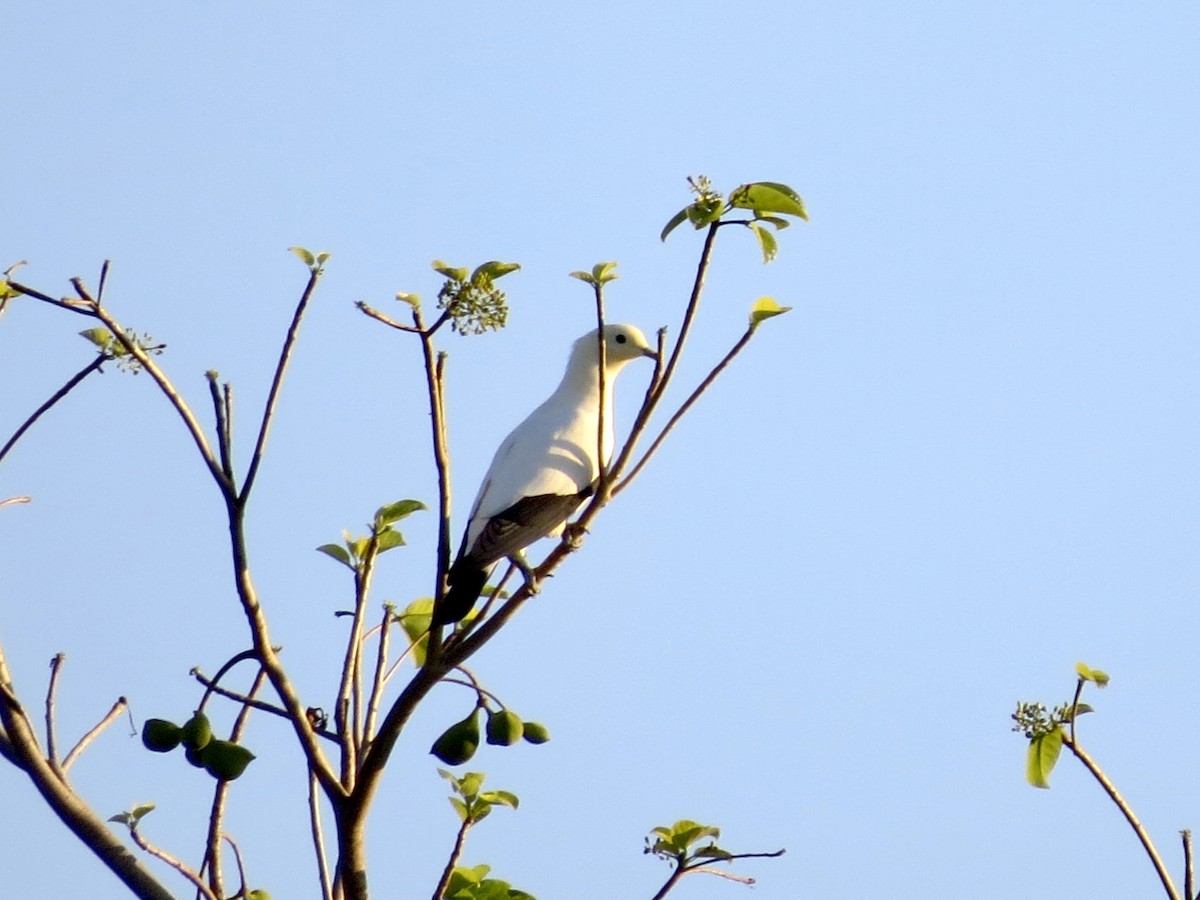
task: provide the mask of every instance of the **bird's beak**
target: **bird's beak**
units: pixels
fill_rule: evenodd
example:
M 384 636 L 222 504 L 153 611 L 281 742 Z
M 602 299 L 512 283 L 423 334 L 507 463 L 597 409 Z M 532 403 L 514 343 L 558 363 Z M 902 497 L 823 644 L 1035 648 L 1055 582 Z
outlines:
M 642 350 L 642 355 L 651 359 L 658 360 L 659 358 L 658 353 L 654 350 L 650 348 L 646 348 Z

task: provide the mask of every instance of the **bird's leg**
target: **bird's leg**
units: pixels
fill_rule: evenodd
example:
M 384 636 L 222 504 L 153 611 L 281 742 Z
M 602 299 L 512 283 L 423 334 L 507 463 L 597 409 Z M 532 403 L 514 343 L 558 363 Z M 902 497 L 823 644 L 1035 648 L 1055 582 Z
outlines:
M 564 526 L 563 533 L 563 542 L 573 550 L 578 550 L 583 544 L 583 539 L 588 529 L 577 522 L 569 522 Z
M 534 595 L 540 592 L 540 580 L 537 576 L 525 557 L 523 550 L 519 550 L 508 557 L 512 562 L 521 572 L 525 580 L 527 589 L 530 594 Z

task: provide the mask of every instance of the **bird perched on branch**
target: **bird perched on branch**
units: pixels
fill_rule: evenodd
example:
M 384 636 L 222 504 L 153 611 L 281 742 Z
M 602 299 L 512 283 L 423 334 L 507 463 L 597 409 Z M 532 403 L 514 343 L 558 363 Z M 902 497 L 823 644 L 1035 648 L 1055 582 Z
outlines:
M 567 520 L 595 490 L 602 463 L 607 466 L 613 450 L 613 384 L 622 367 L 637 358 L 657 356 L 640 330 L 631 325 L 605 325 L 604 332 L 606 361 L 602 448 L 599 440 L 600 378 L 598 329 L 575 340 L 563 379 L 555 391 L 503 440 L 497 451 L 476 497 L 458 556 L 448 572 L 448 588 L 434 614 L 434 625 L 459 621 L 472 609 L 496 563 L 507 557 L 521 569 L 532 591 L 538 590 L 535 579 L 522 550 L 542 537 L 561 535 Z

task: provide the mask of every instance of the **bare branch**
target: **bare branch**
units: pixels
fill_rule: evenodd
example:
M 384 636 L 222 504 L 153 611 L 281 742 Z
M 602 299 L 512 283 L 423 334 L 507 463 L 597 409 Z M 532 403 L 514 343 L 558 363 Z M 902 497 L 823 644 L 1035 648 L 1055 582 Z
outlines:
M 629 473 L 612 492 L 614 496 L 626 488 L 637 476 L 660 447 L 675 426 L 736 356 L 743 350 L 754 334 L 755 328 L 751 325 L 731 349 L 714 367 L 672 416 L 646 452 Z
M 107 354 L 101 353 L 73 376 L 44 403 L 27 418 L 0 450 L 0 462 L 17 442 L 39 418 L 61 400 L 90 374 L 100 369 L 101 365 L 109 360 Z
M 50 675 L 45 702 L 45 729 L 47 753 L 47 760 L 52 768 L 58 768 L 57 747 L 55 721 L 55 703 L 58 678 L 61 667 L 65 659 L 65 653 L 59 652 L 52 659 L 50 663 Z
M 322 900 L 333 900 L 330 881 L 330 877 L 324 842 L 320 811 L 320 798 L 317 792 L 317 778 L 310 771 L 308 781 L 308 802 L 310 817 L 311 834 L 318 867 L 318 872 L 322 890 Z
M 447 862 L 432 895 L 431 900 L 443 900 L 444 895 L 464 847 L 466 835 L 472 824 L 470 818 L 464 818 L 457 833 L 454 844 L 449 855 Z
M 264 451 L 267 438 L 284 377 L 298 334 L 299 327 L 309 302 L 320 278 L 320 268 L 312 270 L 307 284 L 297 305 L 280 354 L 275 373 L 265 406 L 255 448 L 253 452 L 246 476 L 237 499 L 239 507 L 244 505 L 254 484 Z
M 126 697 L 119 697 L 103 718 L 85 734 L 81 737 L 74 747 L 69 751 L 62 764 L 62 768 L 65 773 L 77 759 L 98 736 L 128 708 Z
M 1181 900 L 1168 871 L 1149 836 L 1134 812 L 1105 774 L 1087 752 L 1076 743 L 1074 736 L 1064 734 L 1063 742 L 1088 770 L 1118 808 L 1138 838 L 1157 873 L 1169 900 Z
M 190 673 L 199 683 L 208 688 L 210 692 L 249 706 L 257 710 L 282 718 L 291 720 L 287 710 L 261 700 L 248 697 L 240 693 L 222 687 L 214 680 L 207 677 L 197 668 L 193 668 Z M 322 729 L 313 729 L 316 735 L 332 742 L 337 743 L 337 735 L 330 731 Z
M 205 884 L 199 874 L 177 858 L 165 851 L 149 843 L 141 834 L 135 822 L 130 827 L 130 833 L 137 846 L 157 859 L 174 869 L 193 884 L 202 896 L 210 900 L 220 900 Z

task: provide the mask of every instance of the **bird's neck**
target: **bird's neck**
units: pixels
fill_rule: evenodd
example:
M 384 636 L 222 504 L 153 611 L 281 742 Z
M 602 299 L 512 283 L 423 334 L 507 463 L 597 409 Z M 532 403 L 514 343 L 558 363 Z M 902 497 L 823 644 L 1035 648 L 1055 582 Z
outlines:
M 556 396 L 562 400 L 571 402 L 579 408 L 597 409 L 599 405 L 599 368 L 594 358 L 590 359 L 572 359 L 556 392 Z M 616 376 L 622 365 L 609 363 L 605 377 L 605 413 L 610 422 L 613 402 L 613 387 Z

